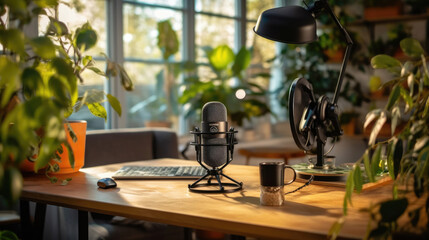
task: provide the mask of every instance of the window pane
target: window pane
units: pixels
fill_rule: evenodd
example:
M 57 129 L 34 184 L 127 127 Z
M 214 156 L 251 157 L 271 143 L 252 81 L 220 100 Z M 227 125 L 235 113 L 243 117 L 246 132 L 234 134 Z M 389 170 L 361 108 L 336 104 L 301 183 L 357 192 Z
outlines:
M 79 96 L 82 96 L 86 90 L 96 89 L 99 90 L 104 90 L 105 77 L 96 74 L 92 71 L 87 69 L 81 75 L 84 80 L 84 84 L 79 84 L 78 88 Z M 90 112 L 86 106 L 84 106 L 77 112 L 72 114 L 68 119 L 73 120 L 87 120 L 87 130 L 101 129 L 105 129 L 105 120 L 99 117 L 96 117 Z M 101 70 L 105 69 L 106 65 L 106 61 L 96 61 L 95 66 Z M 107 104 L 103 105 L 107 108 Z M 117 113 L 112 113 L 115 114 Z
M 195 3 L 195 11 L 199 12 L 204 11 L 202 12 L 207 12 L 229 16 L 235 16 L 235 0 L 196 0 Z
M 253 47 L 252 64 L 257 64 L 264 68 L 269 68 L 270 64 L 266 62 L 267 60 L 272 59 L 275 55 L 275 42 L 256 35 L 253 30 L 255 23 L 251 22 L 247 24 L 247 42 L 246 46 L 249 47 Z
M 220 45 L 225 44 L 234 49 L 234 41 L 235 29 L 234 20 L 216 17 L 209 16 L 200 14 L 196 14 L 195 29 L 196 40 L 195 38 L 196 46 L 197 62 L 207 62 L 207 60 L 204 52 L 201 47 L 207 46 L 216 47 Z
M 138 2 L 151 4 L 162 5 L 174 7 L 182 7 L 182 0 L 131 0 L 134 2 Z
M 133 91 L 127 93 L 126 97 L 127 121 L 127 127 L 141 127 L 145 125 L 145 121 L 152 120 L 158 114 L 160 110 L 154 101 L 151 101 L 151 96 L 155 95 L 156 81 L 156 75 L 163 69 L 163 65 L 159 65 L 138 63 L 132 63 L 128 62 L 123 65 L 133 81 L 135 86 Z
M 249 20 L 257 20 L 260 14 L 265 10 L 275 7 L 275 0 L 247 0 L 247 14 L 246 18 Z
M 158 34 L 157 25 L 158 21 L 170 20 L 173 28 L 176 32 L 178 36 L 179 42 L 181 42 L 182 36 L 182 13 L 178 11 L 160 8 L 145 7 L 128 4 L 124 4 L 124 34 L 123 38 L 124 42 L 124 57 L 127 58 L 152 59 L 162 59 L 162 54 L 157 45 L 157 38 Z M 183 44 L 180 44 L 179 52 L 175 54 L 174 59 L 180 61 Z
M 107 38 L 106 27 L 107 23 L 106 12 L 106 0 L 94 0 L 92 1 L 85 1 L 85 4 L 82 4 L 83 8 L 79 13 L 74 6 L 70 7 L 64 4 L 59 4 L 59 20 L 63 22 L 68 26 L 69 30 L 75 31 L 79 27 L 88 22 L 90 23 L 92 27 L 97 31 L 98 37 L 97 45 L 84 53 L 93 56 L 100 56 L 100 52 L 107 53 Z M 49 21 L 48 17 L 41 15 L 39 18 L 39 33 L 43 35 L 46 31 Z M 67 0 L 63 2 L 69 3 L 74 2 L 71 0 Z M 50 16 L 54 16 L 53 12 L 47 14 Z M 98 11 L 94 11 L 95 8 Z

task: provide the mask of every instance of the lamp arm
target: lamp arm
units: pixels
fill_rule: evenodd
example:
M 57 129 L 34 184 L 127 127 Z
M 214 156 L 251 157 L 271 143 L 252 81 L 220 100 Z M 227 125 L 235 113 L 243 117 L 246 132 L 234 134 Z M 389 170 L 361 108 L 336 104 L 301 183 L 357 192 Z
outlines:
M 336 105 L 338 100 L 339 94 L 341 90 L 341 86 L 343 81 L 344 75 L 350 55 L 353 44 L 353 41 L 350 36 L 346 30 L 342 25 L 337 17 L 334 13 L 333 11 L 326 0 L 318 0 L 322 3 L 323 3 L 324 7 L 328 12 L 335 23 L 340 30 L 342 34 L 345 38 L 347 45 L 344 56 L 339 76 L 338 78 L 336 87 L 333 100 L 332 99 L 332 104 Z

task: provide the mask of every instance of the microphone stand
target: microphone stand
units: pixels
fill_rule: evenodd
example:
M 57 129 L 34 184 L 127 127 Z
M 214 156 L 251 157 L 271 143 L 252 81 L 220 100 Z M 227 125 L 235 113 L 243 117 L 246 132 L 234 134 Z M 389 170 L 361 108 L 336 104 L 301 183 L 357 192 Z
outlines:
M 203 144 L 201 139 L 202 135 L 212 135 L 212 132 L 201 132 L 199 128 L 197 127 L 190 133 L 194 135 L 194 141 L 189 144 L 195 146 L 197 161 L 203 168 L 207 170 L 207 173 L 202 177 L 193 183 L 188 185 L 189 190 L 194 192 L 207 193 L 228 193 L 237 191 L 242 189 L 243 182 L 239 182 L 224 174 L 222 171 L 233 159 L 233 154 L 234 146 L 237 142 L 235 136 L 236 131 L 231 127 L 228 132 L 218 132 L 215 134 L 226 134 L 226 144 Z M 225 164 L 219 167 L 213 167 L 210 169 L 202 163 L 201 146 L 227 146 L 227 160 Z M 220 176 L 223 176 L 233 182 L 231 183 L 222 183 Z M 201 189 L 200 187 L 209 187 L 211 186 L 217 186 L 220 188 L 218 190 L 205 188 Z M 199 183 L 203 180 L 207 178 L 208 176 L 207 183 Z M 217 183 L 212 183 L 213 178 L 217 179 Z M 224 189 L 224 186 L 228 186 L 233 188 Z
M 327 11 L 337 26 L 340 30 L 346 41 L 347 46 L 345 52 L 343 60 L 338 78 L 334 96 L 331 103 L 327 98 L 323 98 L 319 103 L 318 109 L 325 109 L 326 112 L 324 114 L 327 120 L 331 120 L 334 130 L 328 134 L 330 138 L 331 137 L 337 137 L 342 135 L 343 133 L 340 126 L 338 115 L 338 110 L 337 101 L 340 93 L 341 87 L 343 81 L 344 75 L 351 52 L 353 42 L 349 34 L 346 30 L 342 25 L 337 17 L 326 0 L 320 0 L 315 2 L 313 6 L 308 10 L 315 15 L 320 14 L 323 10 Z M 324 146 L 326 142 L 326 137 L 324 133 L 324 128 L 319 126 L 317 130 L 317 162 L 314 167 L 317 168 L 323 168 L 324 162 Z M 323 121 L 326 119 L 321 119 Z

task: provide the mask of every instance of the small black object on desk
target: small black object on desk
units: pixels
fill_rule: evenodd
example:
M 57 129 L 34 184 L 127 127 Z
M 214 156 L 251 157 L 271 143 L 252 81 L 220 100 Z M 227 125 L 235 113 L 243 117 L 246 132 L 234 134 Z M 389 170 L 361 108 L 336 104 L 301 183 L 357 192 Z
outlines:
M 105 189 L 109 188 L 113 188 L 117 186 L 116 182 L 111 178 L 101 178 L 103 179 L 99 179 L 97 183 L 98 187 Z

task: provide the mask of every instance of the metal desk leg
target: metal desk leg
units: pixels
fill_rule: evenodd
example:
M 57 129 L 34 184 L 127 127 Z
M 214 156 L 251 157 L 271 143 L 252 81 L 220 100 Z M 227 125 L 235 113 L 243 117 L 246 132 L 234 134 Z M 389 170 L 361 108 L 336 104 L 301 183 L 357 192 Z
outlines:
M 245 236 L 233 235 L 231 235 L 230 239 L 233 240 L 244 240 L 247 238 Z
M 45 204 L 40 203 L 36 203 L 35 217 L 34 226 L 33 224 L 34 230 L 34 232 L 37 239 L 43 239 L 44 227 L 46 212 L 47 205 Z
M 192 230 L 193 229 L 189 228 L 184 227 L 184 240 L 192 240 Z
M 29 201 L 24 200 L 20 200 L 20 210 L 21 226 L 21 230 L 23 235 L 23 239 L 43 239 L 43 235 L 44 227 L 46 212 L 46 204 L 36 203 L 35 219 L 34 224 L 31 220 L 30 213 L 30 205 Z
M 78 234 L 79 240 L 88 240 L 88 211 L 83 211 L 79 210 L 78 213 Z
M 30 218 L 30 210 L 29 201 L 21 200 L 20 201 L 20 212 L 21 226 L 22 236 L 24 240 L 27 239 L 31 239 L 32 237 L 32 224 Z

